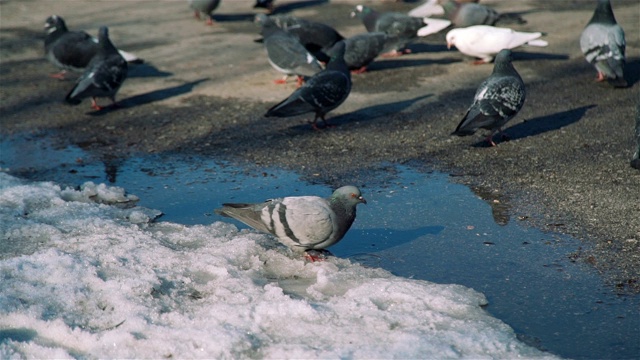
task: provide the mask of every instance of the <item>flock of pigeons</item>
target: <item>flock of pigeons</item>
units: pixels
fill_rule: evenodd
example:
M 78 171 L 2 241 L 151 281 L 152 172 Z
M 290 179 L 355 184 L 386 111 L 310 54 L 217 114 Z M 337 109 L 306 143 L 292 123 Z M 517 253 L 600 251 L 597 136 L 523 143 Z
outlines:
M 547 42 L 541 39 L 542 33 L 527 33 L 493 26 L 499 21 L 526 22 L 515 14 L 502 14 L 473 0 L 429 0 L 408 14 L 393 12 L 378 12 L 367 6 L 357 5 L 350 15 L 361 20 L 367 32 L 346 39 L 329 25 L 285 15 L 256 15 L 270 64 L 285 75 L 283 83 L 290 74 L 298 77 L 299 87 L 288 97 L 268 110 L 265 116 L 286 117 L 309 113 L 316 114 L 311 124 L 316 130 L 318 118 L 327 126 L 326 114 L 344 103 L 351 90 L 351 74 L 366 71 L 366 66 L 379 56 L 399 56 L 411 51 L 406 46 L 419 37 L 439 32 L 453 25 L 446 38 L 449 47 L 454 46 L 463 53 L 478 58 L 477 63 L 495 61 L 493 73 L 478 87 L 471 106 L 453 133 L 461 136 L 473 134 L 480 128 L 489 130 L 488 143 L 495 147 L 493 136 L 521 110 L 525 100 L 525 84 L 512 64 L 511 49 L 523 45 L 546 46 Z M 215 212 L 221 215 L 235 218 L 258 230 L 275 235 L 285 245 L 299 250 L 319 251 L 339 241 L 349 229 L 355 218 L 357 204 L 366 202 L 356 187 L 346 186 L 335 191 L 329 199 L 307 196 L 276 199 L 256 204 L 226 204 Z M 95 98 L 108 97 L 115 106 L 115 95 L 127 76 L 128 62 L 140 60 L 134 56 L 119 50 L 110 41 L 107 27 L 100 27 L 97 40 L 83 32 L 69 31 L 61 17 L 54 15 L 46 20 L 45 50 L 48 59 L 64 70 L 84 71 L 66 97 L 67 103 L 78 104 L 85 98 L 92 98 L 92 108 L 101 109 Z M 593 16 L 582 32 L 580 45 L 587 61 L 597 69 L 597 81 L 606 81 L 617 87 L 627 86 L 624 76 L 625 54 L 624 32 L 616 22 L 609 0 L 598 0 Z M 211 15 L 221 0 L 187 0 L 198 18 L 202 12 L 208 16 L 207 23 L 214 23 Z M 257 0 L 256 6 L 273 10 L 273 0 Z M 429 16 L 442 14 L 447 19 L 436 19 Z

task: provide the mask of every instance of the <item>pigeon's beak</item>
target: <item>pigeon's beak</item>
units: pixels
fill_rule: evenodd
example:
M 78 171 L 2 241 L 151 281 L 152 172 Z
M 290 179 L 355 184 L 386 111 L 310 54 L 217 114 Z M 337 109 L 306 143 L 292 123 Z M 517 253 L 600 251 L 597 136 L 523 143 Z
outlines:
M 357 12 L 353 11 L 351 12 L 350 13 L 350 18 L 352 18 L 356 17 L 356 13 Z
M 453 44 L 451 42 L 447 42 L 447 49 L 451 49 L 451 48 Z
M 361 203 L 366 204 L 367 204 L 366 198 L 365 200 L 361 195 L 359 198 L 358 196 L 358 199 Z

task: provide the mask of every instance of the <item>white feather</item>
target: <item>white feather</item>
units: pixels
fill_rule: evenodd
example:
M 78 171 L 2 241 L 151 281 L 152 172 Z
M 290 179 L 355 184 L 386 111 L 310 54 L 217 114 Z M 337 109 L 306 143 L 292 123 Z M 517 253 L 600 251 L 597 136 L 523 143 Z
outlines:
M 427 0 L 425 3 L 409 11 L 408 15 L 415 17 L 427 17 L 435 15 L 444 15 L 444 9 L 437 2 L 437 0 Z
M 477 57 L 490 62 L 498 52 L 503 49 L 513 49 L 522 45 L 543 46 L 548 46 L 547 42 L 539 39 L 543 34 L 539 32 L 530 33 L 526 32 L 520 32 L 507 28 L 501 28 L 483 25 L 478 25 L 464 28 L 453 29 L 447 33 L 446 37 L 448 45 L 455 45 L 458 50 L 467 55 Z
M 427 26 L 420 28 L 417 33 L 418 36 L 422 37 L 437 33 L 450 26 L 452 21 L 441 19 L 424 18 L 423 21 Z

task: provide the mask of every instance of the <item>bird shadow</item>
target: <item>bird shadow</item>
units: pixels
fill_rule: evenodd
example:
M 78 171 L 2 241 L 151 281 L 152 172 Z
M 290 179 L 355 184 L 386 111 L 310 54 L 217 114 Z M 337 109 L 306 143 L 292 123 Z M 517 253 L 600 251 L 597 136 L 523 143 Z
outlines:
M 224 22 L 253 22 L 255 17 L 255 13 L 247 13 L 225 14 L 220 14 L 214 13 L 212 17 L 213 17 L 214 21 L 223 23 Z
M 510 140 L 515 140 L 538 135 L 547 132 L 559 129 L 579 121 L 585 114 L 587 110 L 588 110 L 597 106 L 593 104 L 572 109 L 523 121 L 505 130 L 505 132 Z M 476 147 L 485 147 L 489 145 L 485 141 L 481 141 L 473 145 Z M 495 137 L 499 140 L 499 135 Z
M 443 52 L 454 51 L 447 48 L 447 46 L 443 44 L 437 44 L 417 43 L 413 43 L 408 46 L 412 53 L 428 53 Z
M 640 81 L 640 59 L 635 59 L 626 63 L 625 68 L 625 79 L 628 83 L 628 87 L 631 87 L 639 81 Z
M 427 94 L 425 95 L 406 100 L 371 106 L 357 110 L 353 112 L 336 116 L 327 120 L 333 125 L 338 125 L 364 121 L 370 121 L 400 112 L 408 108 L 415 103 L 430 97 L 434 94 Z M 308 130 L 308 125 L 304 128 Z
M 137 64 L 129 66 L 128 75 L 126 75 L 130 78 L 139 78 L 160 77 L 168 77 L 173 75 L 173 73 L 159 70 L 154 66 L 147 63 L 142 64 Z
M 304 8 L 308 7 L 321 5 L 324 4 L 329 3 L 329 0 L 307 0 L 305 1 L 297 1 L 291 2 L 276 6 L 273 12 L 275 14 L 285 13 Z
M 348 253 L 355 253 L 353 256 L 382 251 L 401 245 L 409 243 L 421 237 L 429 235 L 439 235 L 446 227 L 439 225 L 425 226 L 413 229 L 401 229 L 379 228 L 356 230 L 354 229 L 348 234 L 352 241 L 336 244 L 332 248 L 336 253 L 343 252 L 348 249 Z M 342 248 L 344 243 L 344 250 Z
M 537 52 L 523 52 L 517 51 L 519 52 L 512 52 L 513 57 L 514 61 L 547 60 L 567 60 L 571 57 L 565 54 L 556 54 Z
M 449 64 L 462 61 L 459 59 L 454 58 L 436 59 L 399 59 L 379 58 L 367 66 L 367 72 L 384 71 L 382 70 L 397 69 L 407 67 L 415 67 L 433 64 Z
M 88 115 L 95 116 L 101 116 L 116 110 L 130 108 L 147 104 L 163 100 L 190 92 L 197 85 L 210 79 L 204 78 L 198 80 L 167 88 L 156 90 L 124 99 L 119 101 L 117 106 L 111 106 L 103 108 L 100 110 L 88 113 Z

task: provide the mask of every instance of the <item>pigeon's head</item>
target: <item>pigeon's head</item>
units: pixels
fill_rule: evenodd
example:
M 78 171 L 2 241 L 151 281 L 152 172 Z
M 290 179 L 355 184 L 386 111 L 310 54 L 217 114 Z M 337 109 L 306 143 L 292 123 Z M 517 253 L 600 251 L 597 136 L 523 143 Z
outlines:
M 331 201 L 339 201 L 344 203 L 348 207 L 355 207 L 357 204 L 362 203 L 366 204 L 367 203 L 361 194 L 360 190 L 356 187 L 351 185 L 341 187 L 334 191 L 331 197 Z
M 365 16 L 370 13 L 372 9 L 366 6 L 362 5 L 357 5 L 354 9 L 350 14 L 350 17 L 353 18 L 357 17 L 361 18 Z
M 458 35 L 459 31 L 459 29 L 453 29 L 446 34 L 447 48 L 449 49 L 453 46 L 455 46 L 456 36 Z
M 495 63 L 511 63 L 513 59 L 512 56 L 512 51 L 509 49 L 503 49 L 496 55 L 495 59 Z
M 56 15 L 52 15 L 47 18 L 44 25 L 44 29 L 49 33 L 53 32 L 59 29 L 66 29 L 66 25 L 64 21 L 60 16 Z

